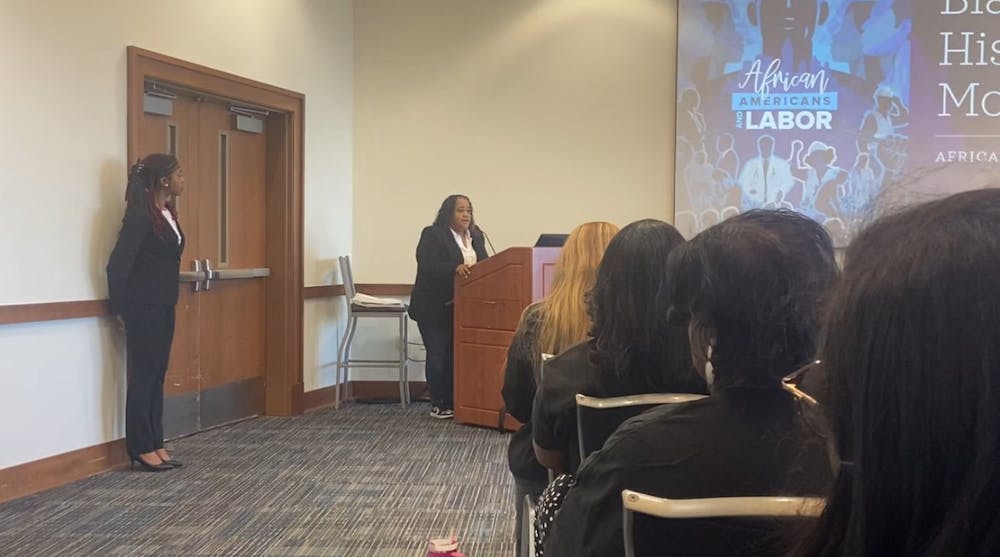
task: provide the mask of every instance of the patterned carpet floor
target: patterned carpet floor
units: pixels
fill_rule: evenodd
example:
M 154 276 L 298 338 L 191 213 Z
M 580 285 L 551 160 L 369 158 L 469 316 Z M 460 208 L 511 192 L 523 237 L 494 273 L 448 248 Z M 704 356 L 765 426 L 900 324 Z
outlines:
M 184 468 L 157 474 L 115 471 L 0 506 L 0 556 L 100 555 L 105 556 L 154 555 L 159 557 L 217 555 L 423 557 L 427 538 L 455 532 L 467 557 L 508 557 L 513 555 L 513 484 L 505 462 L 508 437 L 494 431 L 430 419 L 427 404 L 415 404 L 405 411 L 397 405 L 348 404 L 337 411 L 330 409 L 292 418 L 261 417 L 167 443 L 174 456 L 187 464 Z

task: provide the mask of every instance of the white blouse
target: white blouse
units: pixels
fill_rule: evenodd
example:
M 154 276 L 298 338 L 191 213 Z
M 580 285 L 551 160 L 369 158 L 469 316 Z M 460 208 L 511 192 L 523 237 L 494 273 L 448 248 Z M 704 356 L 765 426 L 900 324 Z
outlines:
M 450 229 L 462 253 L 465 264 L 471 267 L 477 263 L 477 256 L 472 244 L 471 238 L 469 233 L 467 230 L 463 236 L 458 233 L 453 229 Z
M 178 246 L 181 242 L 181 235 L 178 227 L 168 208 L 167 210 L 165 207 L 162 211 L 163 216 L 170 225 L 176 234 L 177 238 Z

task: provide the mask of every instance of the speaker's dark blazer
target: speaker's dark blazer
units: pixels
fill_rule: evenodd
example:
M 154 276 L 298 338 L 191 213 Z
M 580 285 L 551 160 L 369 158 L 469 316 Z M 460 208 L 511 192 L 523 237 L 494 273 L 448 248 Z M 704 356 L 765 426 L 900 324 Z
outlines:
M 154 234 L 152 218 L 145 208 L 132 206 L 127 210 L 118 239 L 107 264 L 107 274 L 111 309 L 114 314 L 124 315 L 133 307 L 141 305 L 175 305 L 178 298 L 180 261 L 185 242 L 182 231 L 180 244 L 172 227 L 167 222 L 163 223 L 163 239 Z
M 417 322 L 430 325 L 446 325 L 452 322 L 453 312 L 454 279 L 456 268 L 465 261 L 450 228 L 446 225 L 431 225 L 423 229 L 416 251 L 417 272 L 409 306 L 409 315 Z M 483 233 L 474 227 L 470 232 L 471 242 L 477 256 L 477 262 L 487 258 Z

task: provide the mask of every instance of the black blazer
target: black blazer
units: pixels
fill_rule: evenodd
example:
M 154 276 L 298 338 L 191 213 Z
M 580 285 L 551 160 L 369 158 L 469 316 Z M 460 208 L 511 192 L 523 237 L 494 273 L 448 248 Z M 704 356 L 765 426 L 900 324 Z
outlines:
M 163 238 L 158 237 L 153 231 L 153 221 L 147 210 L 141 207 L 131 207 L 126 212 L 118 239 L 107 264 L 107 274 L 111 309 L 114 314 L 123 315 L 136 306 L 145 305 L 175 305 L 178 298 L 180 261 L 185 242 L 183 231 L 178 244 L 177 236 L 169 223 L 163 223 Z
M 463 263 L 464 259 L 451 230 L 447 225 L 433 225 L 424 227 L 416 250 L 417 272 L 409 306 L 409 316 L 419 323 L 434 325 L 446 325 L 452 322 L 453 312 L 454 278 L 456 268 Z M 479 262 L 488 257 L 485 248 L 483 234 L 477 229 L 470 229 L 470 237 Z

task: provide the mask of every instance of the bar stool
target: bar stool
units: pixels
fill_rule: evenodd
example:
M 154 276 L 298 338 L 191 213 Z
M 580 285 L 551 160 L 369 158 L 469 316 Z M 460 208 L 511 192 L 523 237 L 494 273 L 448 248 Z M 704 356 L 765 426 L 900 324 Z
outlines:
M 355 287 L 349 256 L 338 257 L 345 292 L 348 298 L 348 320 L 345 334 L 340 342 L 336 375 L 335 400 L 335 408 L 339 408 L 341 397 L 341 383 L 348 381 L 350 368 L 382 368 L 391 366 L 399 368 L 400 396 L 401 407 L 405 409 L 410 401 L 407 360 L 408 362 L 408 321 L 406 304 L 378 306 L 374 307 L 355 303 L 355 298 L 358 293 Z M 399 345 L 398 358 L 394 360 L 351 359 L 351 348 L 359 318 L 393 318 L 399 321 Z

